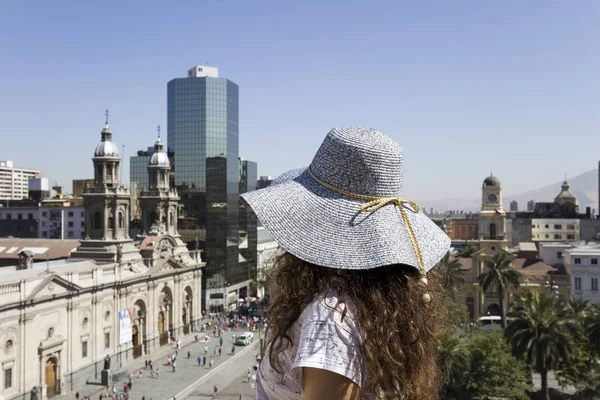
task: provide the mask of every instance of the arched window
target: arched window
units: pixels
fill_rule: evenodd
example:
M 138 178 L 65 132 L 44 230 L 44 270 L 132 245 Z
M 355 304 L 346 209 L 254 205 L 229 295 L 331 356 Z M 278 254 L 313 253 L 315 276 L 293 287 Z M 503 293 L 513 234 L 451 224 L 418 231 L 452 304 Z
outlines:
M 124 223 L 123 214 L 124 213 L 120 212 L 118 214 L 118 226 L 121 230 L 124 226 Z
M 489 227 L 490 237 L 490 239 L 496 239 L 496 227 L 495 223 L 491 223 Z
M 171 210 L 169 213 L 169 219 L 168 223 L 169 227 L 173 225 L 173 213 Z
M 93 219 L 93 228 L 96 229 L 102 229 L 102 214 L 98 211 L 97 210 L 94 214 Z
M 112 165 L 108 164 L 106 168 L 107 169 L 106 171 L 106 175 L 108 176 L 112 176 Z
M 153 186 L 157 186 L 158 180 L 158 174 L 159 173 L 155 172 L 153 174 Z
M 114 219 L 111 215 L 108 219 L 108 229 L 114 229 Z

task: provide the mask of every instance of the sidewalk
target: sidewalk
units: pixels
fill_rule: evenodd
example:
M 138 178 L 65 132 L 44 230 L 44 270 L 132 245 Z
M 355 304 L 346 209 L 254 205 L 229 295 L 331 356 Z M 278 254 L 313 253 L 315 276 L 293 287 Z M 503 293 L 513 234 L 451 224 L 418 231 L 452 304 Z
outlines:
M 212 330 L 205 332 L 193 332 L 181 338 L 181 348 L 176 360 L 176 371 L 173 372 L 172 367 L 167 365 L 167 356 L 175 354 L 176 344 L 165 345 L 153 354 L 141 357 L 124 366 L 134 376 L 130 392 L 132 400 L 138 400 L 145 396 L 146 400 L 155 399 L 165 399 L 170 398 L 210 372 L 209 361 L 214 360 L 213 369 L 232 358 L 230 354 L 232 346 L 232 335 L 246 331 L 247 329 L 242 328 L 224 332 L 223 340 L 222 355 L 218 356 L 219 338 L 212 337 Z M 75 394 L 79 392 L 79 399 L 88 396 L 93 400 L 97 400 L 100 394 L 105 392 L 105 388 L 99 385 L 86 383 L 86 379 L 92 382 L 98 381 L 91 376 L 74 382 L 73 389 L 69 393 L 58 398 L 66 398 L 75 399 Z M 146 359 L 152 359 L 155 369 L 160 368 L 160 376 L 152 378 L 149 369 L 144 368 Z M 197 356 L 204 358 L 204 347 L 208 346 L 208 355 L 206 366 L 197 366 Z M 206 343 L 202 340 L 196 343 L 193 338 L 197 334 L 202 338 L 206 333 L 212 338 Z M 127 381 L 113 383 L 118 393 L 122 391 Z M 236 355 L 245 347 L 236 346 Z M 190 360 L 186 357 L 188 349 L 191 354 Z M 218 355 L 213 356 L 215 347 Z M 139 371 L 142 371 L 142 377 L 139 379 Z

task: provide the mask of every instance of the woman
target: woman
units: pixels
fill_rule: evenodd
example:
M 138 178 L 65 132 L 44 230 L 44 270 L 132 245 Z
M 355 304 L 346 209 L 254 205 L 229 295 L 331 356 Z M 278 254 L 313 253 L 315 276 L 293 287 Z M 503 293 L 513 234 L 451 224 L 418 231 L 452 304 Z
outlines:
M 440 285 L 434 273 L 426 274 L 448 251 L 450 240 L 412 201 L 402 198 L 403 152 L 393 140 L 371 128 L 334 128 L 327 136 L 308 168 L 291 171 L 276 179 L 270 187 L 244 194 L 242 198 L 254 211 L 262 223 L 284 250 L 270 274 L 271 305 L 269 315 L 271 325 L 267 336 L 266 355 L 262 358 L 257 378 L 258 399 L 356 400 L 361 399 L 438 399 L 441 382 L 436 356 L 436 341 L 446 317 Z

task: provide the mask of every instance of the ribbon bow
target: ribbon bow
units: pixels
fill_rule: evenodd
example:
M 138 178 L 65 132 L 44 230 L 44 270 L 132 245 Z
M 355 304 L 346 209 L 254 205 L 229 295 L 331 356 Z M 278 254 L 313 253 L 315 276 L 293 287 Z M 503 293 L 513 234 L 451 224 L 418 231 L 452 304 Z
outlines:
M 402 211 L 404 208 L 404 204 L 408 204 L 414 212 L 419 212 L 420 208 L 415 202 L 410 200 L 397 197 L 391 197 L 385 198 L 375 198 L 361 206 L 360 211 L 362 212 L 371 213 L 386 205 L 391 204 L 395 204 Z

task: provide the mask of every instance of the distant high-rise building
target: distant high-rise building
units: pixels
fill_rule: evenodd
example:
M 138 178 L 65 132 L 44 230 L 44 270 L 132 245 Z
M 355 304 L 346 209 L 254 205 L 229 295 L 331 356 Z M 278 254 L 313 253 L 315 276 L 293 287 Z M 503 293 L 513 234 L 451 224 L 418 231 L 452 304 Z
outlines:
M 29 198 L 36 201 L 40 201 L 49 198 L 51 193 L 49 185 L 49 182 L 48 178 L 41 177 L 39 178 L 29 178 L 28 182 L 29 192 Z
M 250 280 L 244 266 L 239 261 L 239 173 L 238 150 L 239 89 L 235 83 L 219 76 L 217 67 L 195 66 L 189 70 L 186 78 L 175 78 L 167 83 L 167 144 L 169 152 L 173 152 L 174 183 L 182 200 L 186 221 L 186 229 L 194 229 L 204 239 L 204 253 L 207 264 L 203 274 L 204 290 L 227 287 L 227 293 L 235 292 L 234 296 L 245 297 Z M 209 296 L 203 296 L 203 309 L 210 310 L 211 306 Z M 237 301 L 237 297 L 230 300 L 228 295 L 227 304 Z
M 240 216 L 239 220 L 240 240 L 240 253 L 244 258 L 247 265 L 248 279 L 255 279 L 257 272 L 257 246 L 258 242 L 257 233 L 257 218 L 252 209 L 244 204 L 240 201 Z M 240 194 L 252 191 L 257 189 L 257 163 L 252 161 L 246 160 L 239 158 L 239 192 Z
M 513 212 L 517 212 L 518 210 L 518 202 L 515 200 L 514 200 L 510 202 L 510 211 Z
M 267 187 L 270 186 L 273 180 L 271 176 L 261 176 L 259 180 L 257 182 L 257 189 L 262 189 Z
M 28 182 L 30 178 L 37 178 L 42 176 L 42 172 L 38 170 L 15 167 L 13 161 L 6 160 L 4 161 L 0 161 L 0 200 L 17 200 L 29 198 L 29 189 Z
M 533 212 L 535 209 L 535 204 L 536 204 L 535 200 L 531 200 L 527 202 L 527 211 L 529 212 Z

